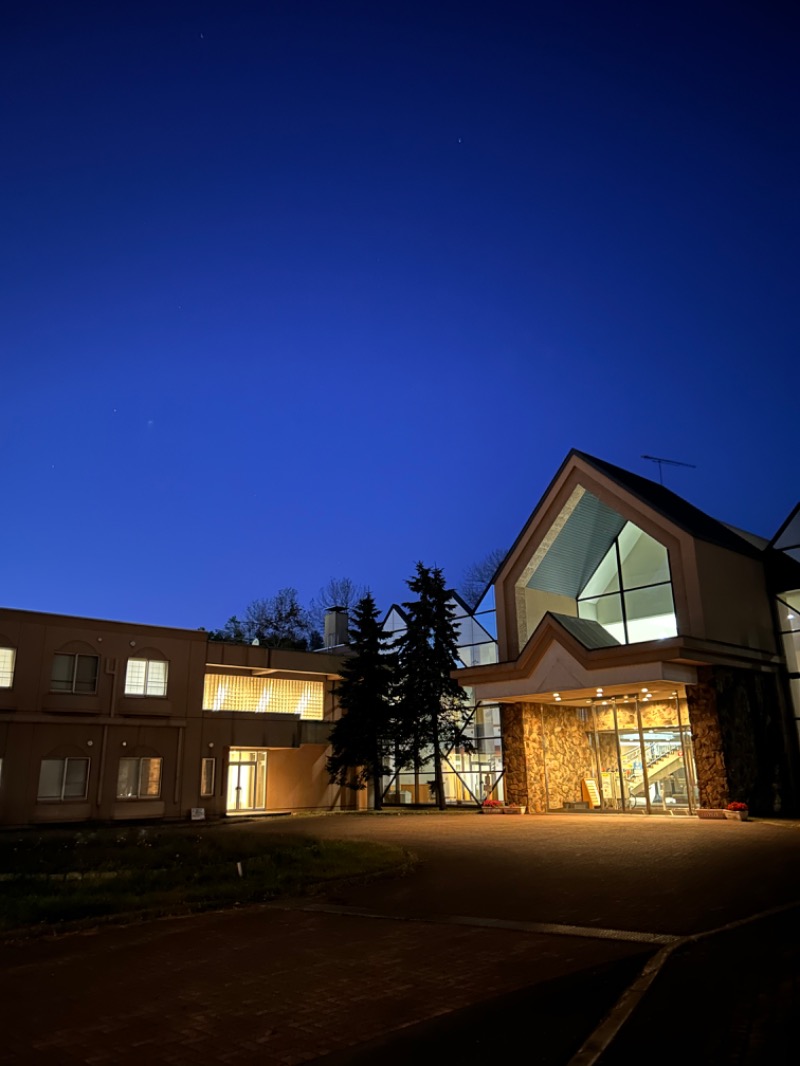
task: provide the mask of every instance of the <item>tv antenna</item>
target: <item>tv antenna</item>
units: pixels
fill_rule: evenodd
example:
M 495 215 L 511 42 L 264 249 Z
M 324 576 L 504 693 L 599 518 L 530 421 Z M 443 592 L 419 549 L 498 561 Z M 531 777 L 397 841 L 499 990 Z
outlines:
M 659 481 L 663 487 L 663 465 L 675 466 L 696 469 L 695 464 L 691 464 L 666 458 L 647 455 L 642 455 L 641 458 L 658 464 L 659 472 Z

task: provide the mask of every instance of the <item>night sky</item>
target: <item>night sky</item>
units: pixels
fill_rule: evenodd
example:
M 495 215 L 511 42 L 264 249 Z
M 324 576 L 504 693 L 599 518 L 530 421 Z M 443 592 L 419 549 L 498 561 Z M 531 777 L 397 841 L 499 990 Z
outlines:
M 696 465 L 665 469 L 665 484 L 716 517 L 770 537 L 800 495 L 796 470 L 798 411 L 798 22 L 790 4 L 721 2 L 360 2 L 46 2 L 5 0 L 0 21 L 1 146 L 0 423 L 3 463 L 0 600 L 4 606 L 187 627 L 217 627 L 253 599 L 293 585 L 306 603 L 332 575 L 370 585 L 381 608 L 404 598 L 416 560 L 443 567 L 451 583 L 492 548 L 508 547 L 571 447 L 658 480 L 642 452 Z

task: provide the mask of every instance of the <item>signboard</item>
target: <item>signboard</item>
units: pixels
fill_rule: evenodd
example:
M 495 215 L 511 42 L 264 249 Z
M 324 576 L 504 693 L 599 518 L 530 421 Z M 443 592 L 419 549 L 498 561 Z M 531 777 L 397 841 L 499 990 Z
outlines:
M 205 808 L 199 807 L 192 807 L 191 810 L 191 821 L 200 821 L 205 820 Z
M 600 796 L 596 781 L 593 779 L 583 779 L 583 797 L 589 804 L 593 808 L 599 808 L 601 804 Z

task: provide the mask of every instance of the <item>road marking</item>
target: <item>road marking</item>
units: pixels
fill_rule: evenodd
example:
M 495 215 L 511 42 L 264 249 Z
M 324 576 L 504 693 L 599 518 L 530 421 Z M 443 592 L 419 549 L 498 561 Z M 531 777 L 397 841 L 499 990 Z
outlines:
M 552 923 L 535 922 L 466 916 L 451 916 L 411 917 L 366 911 L 355 907 L 320 903 L 297 906 L 288 909 L 319 913 L 327 913 L 360 918 L 448 925 L 459 925 L 490 929 L 498 929 L 529 933 L 631 942 L 663 946 L 676 943 L 683 938 L 674 935 L 628 930 L 622 930 Z

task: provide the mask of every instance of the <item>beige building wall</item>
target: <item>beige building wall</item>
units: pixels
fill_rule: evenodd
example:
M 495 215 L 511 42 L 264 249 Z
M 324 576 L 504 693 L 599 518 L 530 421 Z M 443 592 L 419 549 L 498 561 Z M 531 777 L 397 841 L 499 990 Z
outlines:
M 226 760 L 231 746 L 268 750 L 267 809 L 326 808 L 354 802 L 329 786 L 325 769 L 328 730 L 337 711 L 332 690 L 340 661 L 339 656 L 209 642 L 204 632 L 0 609 L 0 646 L 16 649 L 12 687 L 0 689 L 0 825 L 144 819 L 188 819 L 192 808 L 204 807 L 209 818 L 226 814 Z M 298 715 L 203 711 L 203 694 L 207 661 L 209 673 L 219 670 L 313 680 L 324 685 L 324 721 L 302 720 Z M 38 795 L 41 760 L 89 759 L 87 796 L 72 800 L 39 800 Z M 161 758 L 161 794 L 156 798 L 117 799 L 120 758 Z M 54 655 L 96 656 L 98 665 L 96 692 L 54 692 L 52 683 Z M 128 658 L 168 661 L 166 696 L 136 696 L 124 693 Z M 200 796 L 201 759 L 215 759 L 214 795 Z

